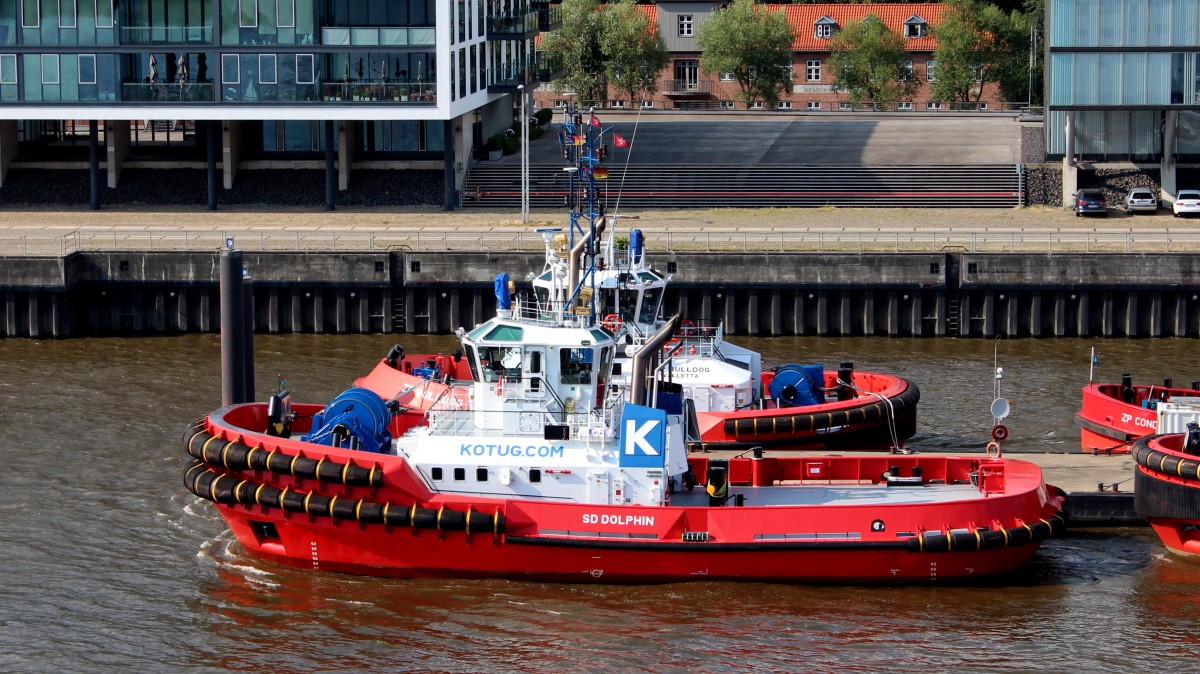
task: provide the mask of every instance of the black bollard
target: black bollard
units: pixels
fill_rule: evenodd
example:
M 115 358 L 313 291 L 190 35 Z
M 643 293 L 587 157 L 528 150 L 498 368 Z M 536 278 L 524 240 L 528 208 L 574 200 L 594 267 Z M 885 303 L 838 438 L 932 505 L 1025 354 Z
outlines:
M 245 382 L 244 376 L 245 364 L 244 352 L 246 343 L 243 333 L 244 310 L 243 305 L 243 260 L 241 252 L 233 249 L 233 239 L 227 239 L 227 249 L 221 251 L 220 262 L 220 316 L 221 340 L 222 407 L 244 402 Z
M 242 327 L 243 341 L 243 367 L 242 365 L 244 390 L 242 401 L 246 402 L 256 400 L 256 392 L 254 366 L 254 333 L 255 329 L 254 310 L 254 298 L 252 281 L 247 271 L 243 269 L 242 287 L 243 291 L 243 322 Z

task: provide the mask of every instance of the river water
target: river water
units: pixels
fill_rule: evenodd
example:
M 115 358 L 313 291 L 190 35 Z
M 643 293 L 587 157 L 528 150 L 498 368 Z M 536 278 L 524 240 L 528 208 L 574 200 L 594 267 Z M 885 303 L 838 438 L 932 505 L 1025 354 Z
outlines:
M 0 340 L 0 672 L 378 671 L 814 671 L 1102 672 L 1195 670 L 1200 608 L 1200 564 L 1170 558 L 1147 528 L 1076 530 L 1046 543 L 1025 571 L 981 586 L 896 588 L 775 586 L 762 584 L 706 583 L 619 587 L 496 581 L 398 581 L 289 570 L 245 556 L 213 509 L 183 489 L 181 433 L 187 424 L 219 404 L 219 338 L 210 334 L 185 337 L 52 341 Z M 1195 341 L 1030 340 L 743 338 L 736 341 L 764 352 L 767 364 L 854 361 L 857 368 L 897 373 L 921 385 L 920 434 L 909 444 L 925 450 L 983 446 L 990 424 L 996 359 L 1004 370 L 999 393 L 1013 402 L 1008 450 L 1076 451 L 1079 437 L 1072 423 L 1093 345 L 1101 352 L 1097 379 L 1116 380 L 1127 370 L 1141 381 L 1200 378 Z M 255 343 L 259 398 L 266 396 L 281 373 L 301 401 L 327 401 L 386 353 L 395 336 L 258 336 Z M 409 352 L 454 348 L 451 337 L 403 337 Z

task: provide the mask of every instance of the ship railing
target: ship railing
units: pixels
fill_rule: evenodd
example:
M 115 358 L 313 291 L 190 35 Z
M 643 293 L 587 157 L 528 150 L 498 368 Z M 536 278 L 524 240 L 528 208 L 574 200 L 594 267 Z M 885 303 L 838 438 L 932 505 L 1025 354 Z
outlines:
M 488 418 L 496 432 L 502 432 L 507 435 L 545 438 L 547 426 L 559 427 L 567 426 L 569 439 L 592 442 L 611 441 L 615 434 L 609 410 L 590 410 L 566 412 L 547 408 L 546 401 L 539 399 L 526 399 L 539 403 L 541 407 L 489 412 Z M 429 434 L 437 436 L 475 434 L 475 411 L 466 409 L 431 409 L 428 413 L 428 424 Z

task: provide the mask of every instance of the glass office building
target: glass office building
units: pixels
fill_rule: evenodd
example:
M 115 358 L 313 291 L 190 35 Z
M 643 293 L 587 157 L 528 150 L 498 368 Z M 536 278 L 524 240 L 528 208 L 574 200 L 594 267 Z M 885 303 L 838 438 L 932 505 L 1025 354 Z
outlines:
M 1047 0 L 1046 31 L 1047 73 L 1045 129 L 1048 155 L 1060 159 L 1067 154 L 1068 116 L 1073 117 L 1075 158 L 1096 161 L 1173 162 L 1200 162 L 1200 0 Z
M 532 46 L 538 30 L 548 28 L 549 5 L 525 0 L 0 0 L 0 183 L 14 158 L 40 160 L 87 154 L 92 120 L 102 120 L 98 134 L 109 162 L 150 155 L 204 161 L 210 134 L 220 136 L 221 161 L 321 159 L 332 146 L 341 162 L 385 161 L 438 168 L 456 166 L 469 160 L 471 148 L 513 122 L 511 97 L 532 71 Z M 226 167 L 226 188 L 233 173 Z

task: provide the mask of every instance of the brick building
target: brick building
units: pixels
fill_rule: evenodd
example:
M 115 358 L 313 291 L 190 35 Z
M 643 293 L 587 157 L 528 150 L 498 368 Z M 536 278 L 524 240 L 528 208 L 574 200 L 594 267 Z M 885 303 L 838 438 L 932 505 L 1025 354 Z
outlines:
M 785 12 L 795 36 L 792 59 L 792 87 L 782 98 L 777 110 L 837 111 L 851 109 L 849 94 L 838 90 L 830 65 L 830 43 L 838 31 L 861 20 L 870 14 L 877 15 L 890 30 L 904 37 L 910 54 L 905 64 L 918 86 L 912 98 L 886 107 L 901 110 L 935 110 L 949 108 L 952 104 L 936 101 L 931 92 L 931 84 L 938 75 L 933 53 L 937 45 L 930 28 L 939 24 L 944 12 L 943 5 L 928 3 L 899 4 L 808 4 L 766 5 L 770 10 Z M 697 41 L 701 26 L 725 3 L 693 0 L 659 0 L 658 5 L 639 5 L 639 9 L 656 23 L 669 51 L 669 62 L 653 95 L 639 101 L 607 100 L 600 107 L 659 109 L 766 109 L 764 102 L 736 102 L 737 86 L 732 77 L 703 74 L 700 69 L 701 53 Z M 567 99 L 546 84 L 534 94 L 538 107 L 561 107 Z M 978 107 L 988 109 L 1002 108 L 995 85 L 986 85 Z

